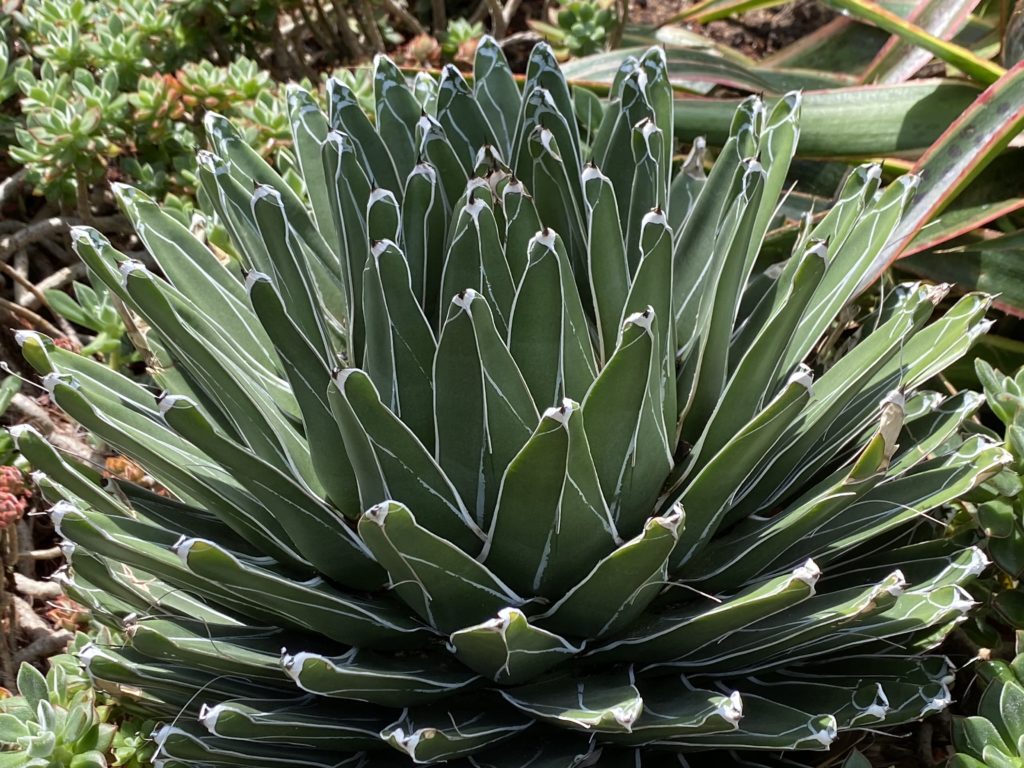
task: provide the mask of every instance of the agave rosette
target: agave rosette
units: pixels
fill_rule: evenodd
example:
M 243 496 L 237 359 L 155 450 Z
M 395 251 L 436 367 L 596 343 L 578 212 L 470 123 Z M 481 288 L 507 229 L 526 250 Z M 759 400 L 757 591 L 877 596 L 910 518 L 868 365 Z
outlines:
M 70 594 L 126 633 L 122 647 L 91 647 L 81 655 L 96 683 L 166 723 L 157 733 L 162 765 L 369 766 L 443 762 L 476 766 L 656 765 L 690 752 L 720 760 L 723 750 L 825 750 L 841 730 L 905 723 L 948 703 L 946 661 L 928 653 L 972 605 L 964 587 L 986 565 L 979 551 L 946 541 L 927 515 L 999 471 L 1009 458 L 999 445 L 959 429 L 982 401 L 973 392 L 945 395 L 920 389 L 983 333 L 988 298 L 970 293 L 933 320 L 944 286 L 903 285 L 863 312 L 854 331 L 843 314 L 914 191 L 912 178 L 881 188 L 878 168 L 858 168 L 832 210 L 804 231 L 788 261 L 769 267 L 757 261 L 798 140 L 799 96 L 744 102 L 708 175 L 699 144 L 674 175 L 672 90 L 658 49 L 622 64 L 607 104 L 566 84 L 547 46 L 536 47 L 520 86 L 493 40 L 479 45 L 472 85 L 454 68 L 410 84 L 390 60 L 377 60 L 373 121 L 342 83 L 329 84 L 327 114 L 300 88 L 289 95 L 300 190 L 279 175 L 218 115 L 206 119 L 211 150 L 200 155 L 202 195 L 230 233 L 237 258 L 224 261 L 136 189 L 116 190 L 156 268 L 128 259 L 93 229 L 74 230 L 75 250 L 120 302 L 161 394 L 29 332 L 18 338 L 55 402 L 99 439 L 138 462 L 168 495 L 100 477 L 58 453 L 28 427 L 15 430 L 19 448 L 34 465 L 71 559 L 63 579 Z

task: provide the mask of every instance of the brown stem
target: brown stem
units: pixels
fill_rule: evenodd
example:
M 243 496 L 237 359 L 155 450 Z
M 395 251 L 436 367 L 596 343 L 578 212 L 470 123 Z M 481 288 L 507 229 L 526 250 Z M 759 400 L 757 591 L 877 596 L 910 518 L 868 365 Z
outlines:
M 8 313 L 24 320 L 39 329 L 52 336 L 62 336 L 63 332 L 47 320 L 36 313 L 23 307 L 16 303 L 0 296 L 0 309 L 6 309 Z
M 385 50 L 385 45 L 368 0 L 353 0 L 353 5 L 356 15 L 357 20 L 364 34 L 372 49 L 377 53 L 383 53 Z
M 425 29 L 420 23 L 405 7 L 400 4 L 399 0 L 381 0 L 383 6 L 388 13 L 396 18 L 406 30 L 415 35 L 425 34 Z

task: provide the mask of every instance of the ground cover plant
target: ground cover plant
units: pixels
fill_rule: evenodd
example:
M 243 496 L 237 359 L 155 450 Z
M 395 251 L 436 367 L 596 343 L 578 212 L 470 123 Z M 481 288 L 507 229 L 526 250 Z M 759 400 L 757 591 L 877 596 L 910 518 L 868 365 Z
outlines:
M 932 650 L 974 604 L 966 588 L 987 565 L 981 551 L 946 538 L 927 513 L 970 492 L 1013 460 L 997 441 L 963 429 L 981 399 L 923 389 L 987 330 L 988 297 L 970 293 L 929 323 L 948 287 L 911 283 L 853 302 L 912 203 L 913 176 L 882 187 L 878 166 L 860 166 L 829 213 L 801 229 L 788 259 L 772 270 L 757 264 L 799 138 L 801 97 L 743 101 L 708 175 L 697 151 L 672 175 L 674 117 L 666 57 L 655 49 L 620 64 L 607 105 L 568 86 L 549 47 L 535 47 L 520 91 L 495 42 L 477 47 L 472 84 L 452 67 L 411 87 L 389 59 L 375 63 L 372 124 L 345 83 L 330 83 L 326 115 L 301 87 L 288 94 L 299 190 L 283 179 L 221 115 L 209 114 L 198 175 L 205 197 L 232 237 L 225 261 L 139 190 L 120 185 L 115 193 L 159 271 L 121 253 L 94 228 L 74 229 L 75 251 L 125 309 L 133 340 L 162 393 L 26 330 L 17 341 L 57 406 L 156 480 L 156 491 L 114 480 L 56 452 L 30 426 L 12 429 L 70 553 L 66 590 L 126 637 L 123 644 L 92 644 L 79 654 L 92 679 L 126 707 L 165 721 L 155 736 L 163 765 L 520 765 L 635 764 L 726 759 L 726 750 L 824 750 L 843 732 L 913 721 L 948 704 L 949 663 Z

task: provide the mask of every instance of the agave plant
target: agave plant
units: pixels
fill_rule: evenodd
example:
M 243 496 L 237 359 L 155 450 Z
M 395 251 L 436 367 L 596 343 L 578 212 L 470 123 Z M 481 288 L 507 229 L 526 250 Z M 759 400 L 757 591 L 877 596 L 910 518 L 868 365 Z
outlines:
M 881 190 L 877 167 L 859 168 L 832 212 L 804 231 L 789 260 L 771 267 L 757 261 L 798 137 L 799 96 L 743 102 L 726 145 L 706 177 L 699 147 L 673 176 L 672 93 L 659 50 L 623 62 L 607 105 L 569 88 L 547 46 L 535 48 L 520 88 L 493 39 L 478 46 L 472 86 L 453 68 L 411 87 L 389 59 L 376 61 L 374 123 L 343 84 L 331 83 L 327 116 L 302 89 L 289 92 L 295 150 L 305 187 L 300 196 L 216 114 L 206 120 L 212 150 L 199 157 L 203 196 L 231 233 L 238 261 L 223 261 L 141 193 L 121 186 L 116 192 L 159 270 L 129 259 L 92 229 L 75 229 L 74 245 L 94 276 L 118 297 L 162 395 L 30 332 L 17 337 L 55 402 L 95 436 L 139 463 L 167 494 L 110 481 L 54 452 L 30 427 L 15 430 L 70 551 L 67 590 L 126 633 L 123 647 L 92 646 L 81 654 L 96 684 L 165 724 L 155 733 L 162 766 L 384 766 L 448 762 L 454 766 L 674 765 L 682 752 L 721 758 L 729 749 L 824 750 L 842 730 L 907 722 L 947 704 L 948 664 L 928 653 L 972 605 L 963 587 L 986 565 L 981 552 L 946 541 L 927 514 L 1000 471 L 1009 458 L 998 442 L 959 434 L 981 397 L 918 391 L 985 331 L 986 296 L 967 295 L 929 324 L 945 286 L 904 285 L 857 314 L 847 307 L 914 190 L 909 177 Z

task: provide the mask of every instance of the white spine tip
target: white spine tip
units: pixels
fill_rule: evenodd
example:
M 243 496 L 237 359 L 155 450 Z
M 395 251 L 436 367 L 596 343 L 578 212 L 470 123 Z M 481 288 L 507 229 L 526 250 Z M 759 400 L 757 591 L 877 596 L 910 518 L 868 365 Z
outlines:
M 792 576 L 795 580 L 803 582 L 809 586 L 814 587 L 821 575 L 820 567 L 811 559 L 807 559 L 802 565 L 798 567 L 792 572 Z
M 189 398 L 179 395 L 167 394 L 160 398 L 158 405 L 160 415 L 165 416 L 168 411 L 175 407 L 178 402 L 190 403 Z
M 262 282 L 271 283 L 272 281 L 271 277 L 265 273 L 259 272 L 254 270 L 247 273 L 245 280 L 244 287 L 247 294 L 251 292 L 256 283 Z
M 453 297 L 452 302 L 454 305 L 465 311 L 470 311 L 473 301 L 477 298 L 478 294 L 474 289 L 467 288 Z
M 578 403 L 565 397 L 560 405 L 546 409 L 543 414 L 543 417 L 553 419 L 562 425 L 566 425 L 572 415 L 579 407 Z

